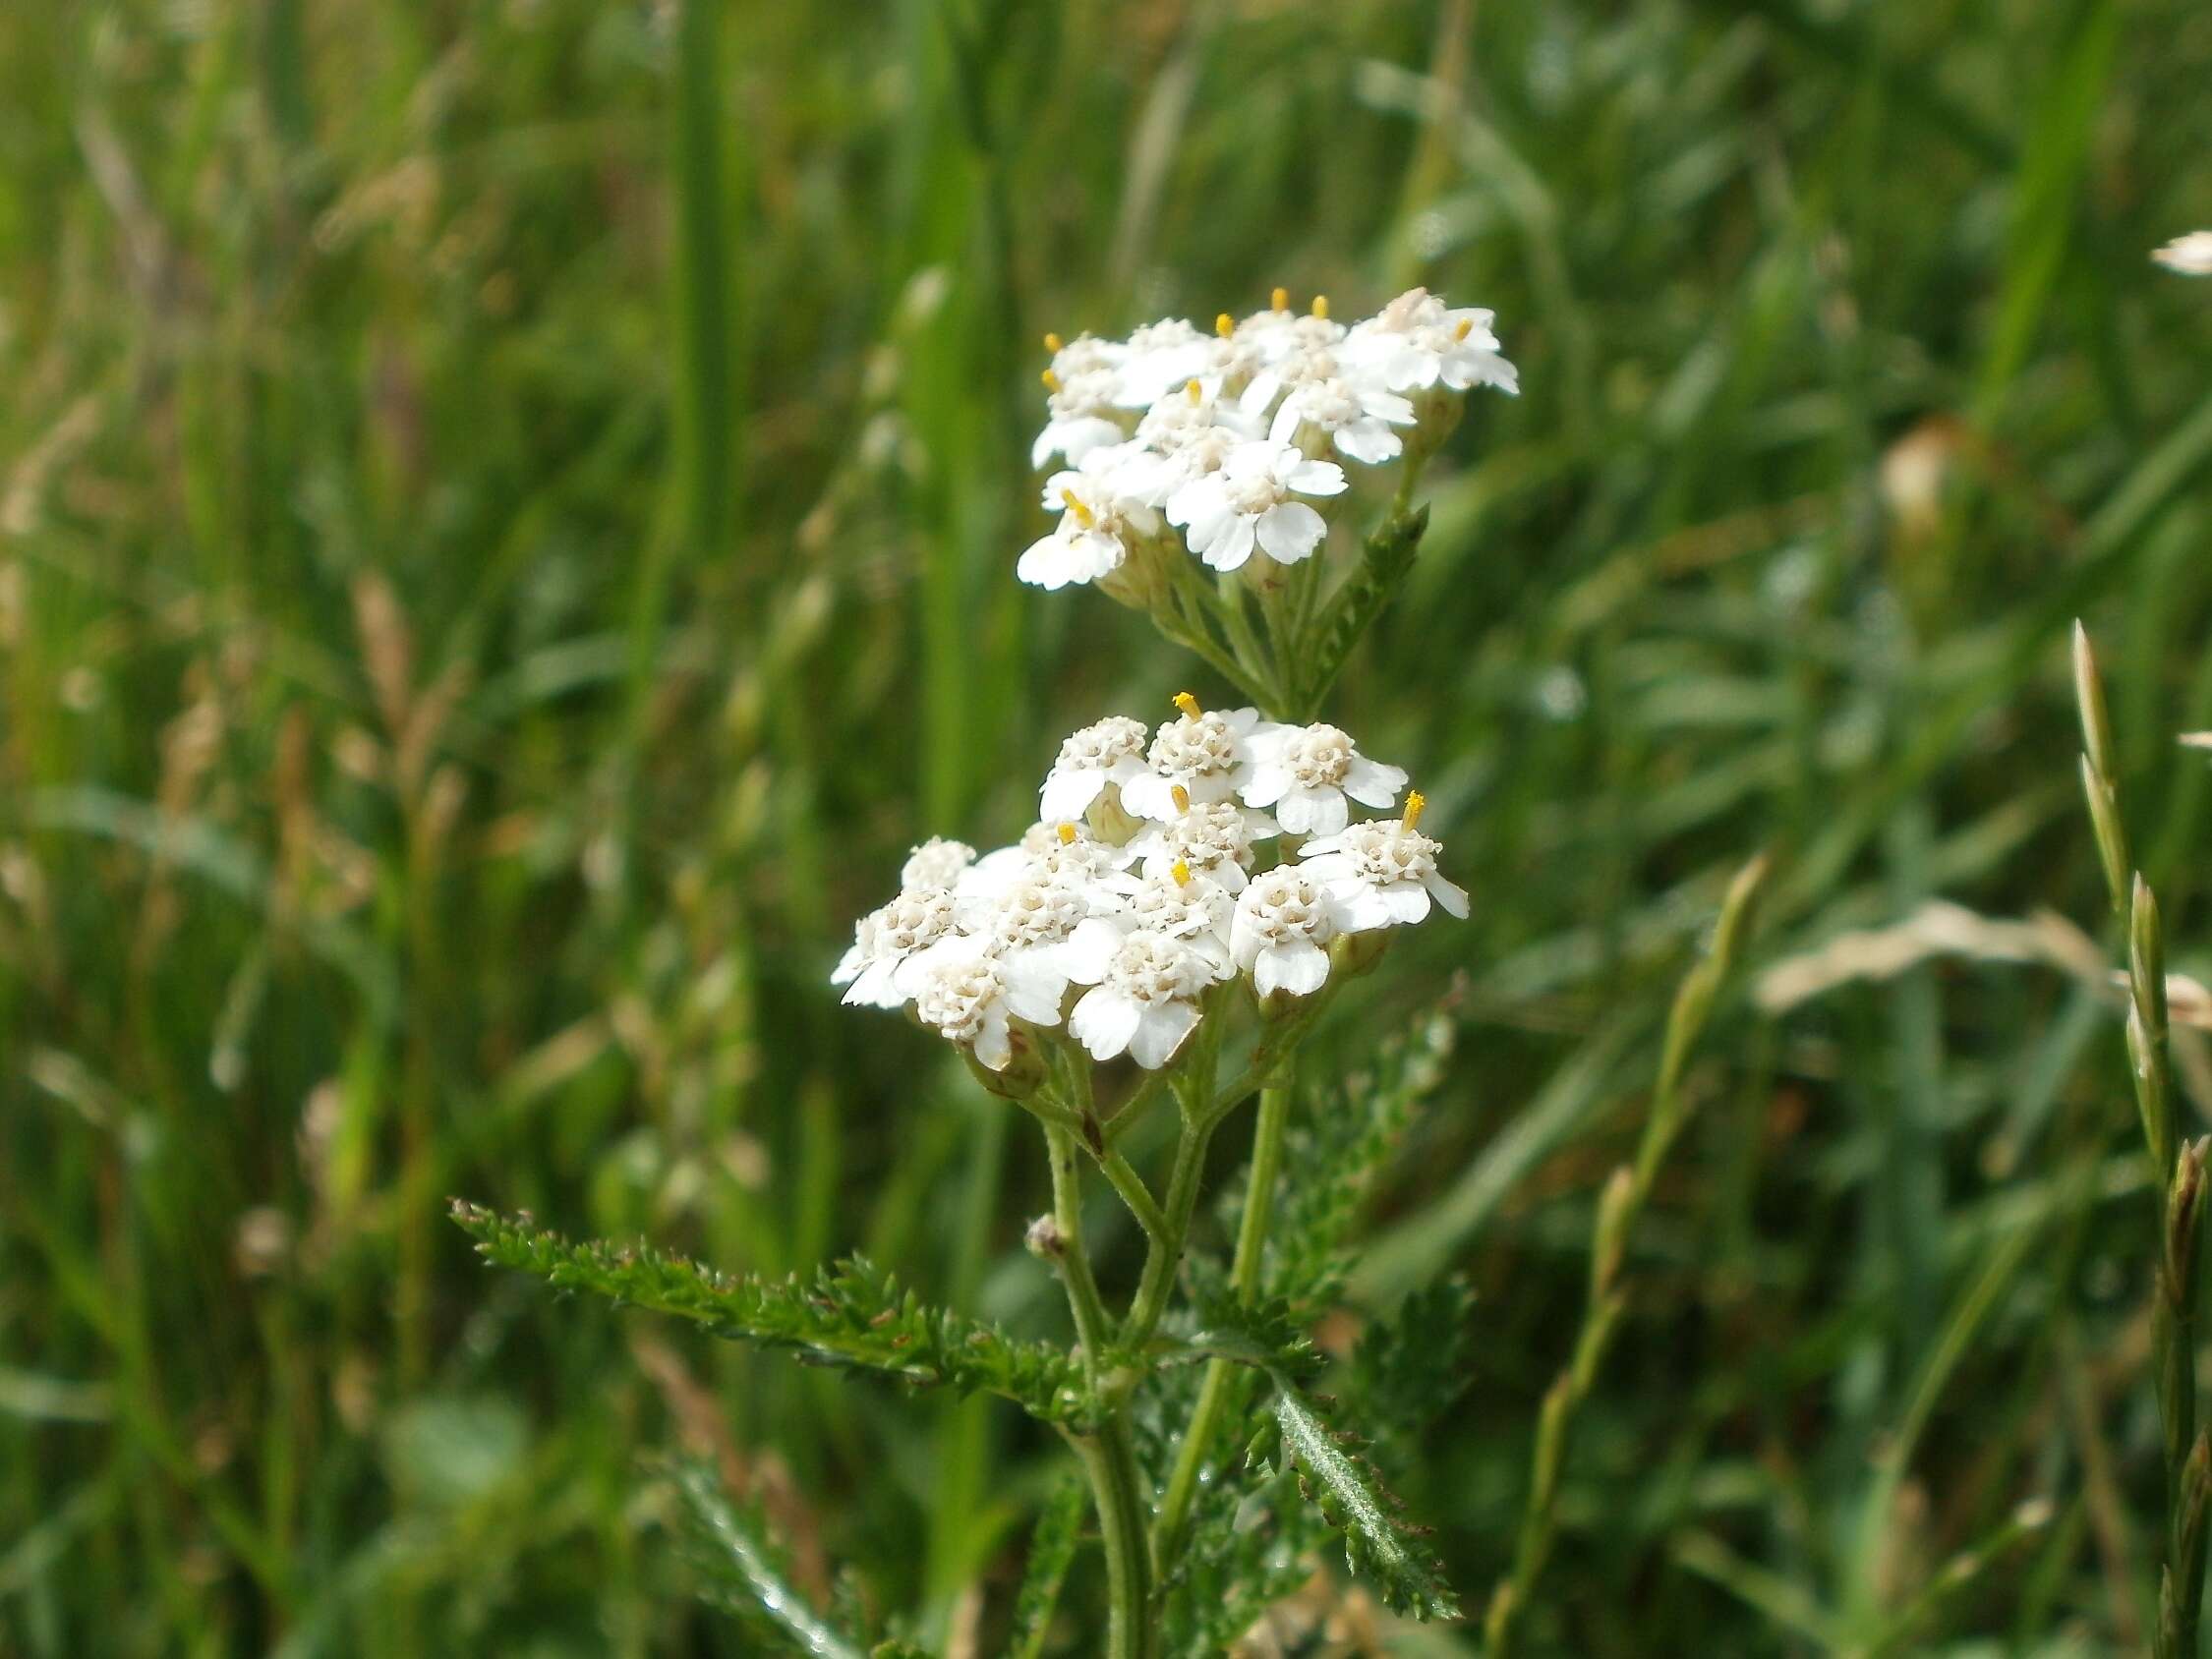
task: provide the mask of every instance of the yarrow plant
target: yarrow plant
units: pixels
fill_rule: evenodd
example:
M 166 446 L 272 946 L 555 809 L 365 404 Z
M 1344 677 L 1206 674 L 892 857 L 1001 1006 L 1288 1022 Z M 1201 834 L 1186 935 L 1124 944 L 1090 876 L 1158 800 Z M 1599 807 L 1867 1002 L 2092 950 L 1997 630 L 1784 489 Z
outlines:
M 1321 1361 L 1305 1334 L 1334 1298 L 1359 1191 L 1414 1102 L 1436 1081 L 1450 1022 L 1435 1015 L 1300 1124 L 1292 1117 L 1302 1045 L 1348 984 L 1377 967 L 1399 930 L 1469 914 L 1421 792 L 1319 711 L 1348 655 L 1409 571 L 1426 525 L 1417 481 L 1478 388 L 1518 389 L 1490 316 L 1417 289 L 1348 325 L 1320 299 L 1296 312 L 1279 289 L 1266 309 L 1205 328 L 1168 318 L 1120 339 L 1046 337 L 1045 420 L 1032 451 L 1053 524 L 1015 560 L 1017 577 L 1047 591 L 1088 585 L 1148 616 L 1237 691 L 1227 706 L 1183 691 L 1159 725 L 1114 713 L 1067 736 L 1040 781 L 1035 823 L 1013 844 L 985 852 L 948 838 L 915 847 L 891 897 L 861 918 L 831 978 L 846 1004 L 900 1013 L 954 1048 L 983 1087 L 1028 1114 L 1042 1130 L 1055 1202 L 1026 1239 L 1065 1287 L 1075 1344 L 1024 1343 L 917 1302 L 868 1263 L 846 1262 L 806 1285 L 732 1278 L 649 1250 L 578 1245 L 471 1206 L 456 1213 L 492 1260 L 824 1360 L 1012 1400 L 1062 1434 L 1079 1461 L 1104 1559 L 1105 1610 L 1069 1650 L 1126 1659 L 1219 1653 L 1306 1575 L 1329 1534 L 1392 1608 L 1421 1619 L 1459 1611 L 1438 1562 L 1369 1460 L 1369 1436 L 1401 1436 L 1457 1393 L 1465 1294 L 1449 1287 L 1414 1297 L 1397 1322 L 1379 1321 L 1330 1398 L 1310 1391 Z M 672 1482 L 728 1576 L 808 1652 L 863 1651 L 797 1601 L 706 1474 Z M 1011 1652 L 1043 1653 L 1079 1533 L 1073 1499 L 1047 1506 L 1012 1621 Z M 1216 1130 L 1252 1105 L 1252 1154 L 1225 1264 L 1189 1247 Z M 1085 1173 L 1117 1193 L 1145 1241 L 1126 1308 L 1110 1314 L 1084 1239 Z M 1177 1120 L 1163 1187 L 1135 1166 L 1135 1130 L 1171 1102 Z M 1366 498 L 1379 505 L 1365 539 L 1331 549 Z M 1607 1210 L 1612 1262 L 1632 1207 Z

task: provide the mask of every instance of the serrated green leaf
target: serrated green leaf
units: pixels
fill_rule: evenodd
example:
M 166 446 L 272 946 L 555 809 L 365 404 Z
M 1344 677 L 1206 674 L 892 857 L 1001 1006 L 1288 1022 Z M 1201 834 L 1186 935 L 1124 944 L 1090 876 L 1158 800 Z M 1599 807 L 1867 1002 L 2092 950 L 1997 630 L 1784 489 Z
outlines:
M 1315 1507 L 1343 1537 L 1352 1571 L 1370 1580 L 1393 1610 L 1421 1619 L 1457 1617 L 1460 1606 L 1422 1528 L 1404 1518 L 1398 1502 L 1364 1454 L 1364 1443 L 1354 1432 L 1331 1426 L 1287 1376 L 1278 1376 L 1273 1409 L 1283 1437 L 1283 1452 L 1309 1479 L 1303 1483 Z
M 477 1206 L 455 1203 L 452 1215 L 490 1262 L 534 1275 L 562 1289 L 586 1290 L 613 1300 L 692 1320 L 719 1336 L 792 1350 L 805 1362 L 878 1371 L 916 1387 L 1000 1394 L 1045 1421 L 1078 1422 L 1090 1408 L 1077 1364 L 1067 1351 L 1048 1344 L 1014 1341 L 996 1329 L 922 1303 L 888 1273 L 857 1257 L 821 1270 L 811 1282 L 728 1275 L 645 1245 L 619 1246 L 600 1241 L 578 1243 Z
M 1284 1297 L 1274 1297 L 1255 1305 L 1246 1305 L 1227 1295 L 1218 1295 L 1201 1304 L 1196 1327 L 1162 1358 L 1167 1362 L 1219 1358 L 1301 1379 L 1311 1375 L 1322 1363 L 1307 1330 L 1308 1321 Z
M 696 1460 L 679 1463 L 670 1470 L 684 1523 L 684 1538 L 704 1577 L 703 1598 L 742 1619 L 748 1626 L 787 1644 L 793 1651 L 823 1659 L 863 1659 L 861 1646 L 824 1622 L 786 1580 L 781 1564 L 756 1519 L 728 1500 L 712 1465 Z
M 1063 1583 L 1076 1555 L 1089 1502 L 1088 1491 L 1081 1479 L 1072 1475 L 1063 1478 L 1050 1495 L 1032 1532 L 1023 1576 L 1016 1603 L 1008 1648 L 1009 1659 L 1035 1659 L 1041 1652 Z
M 1465 1391 L 1471 1378 L 1465 1354 L 1474 1295 L 1464 1282 L 1456 1279 L 1408 1294 L 1393 1317 L 1374 1321 L 1362 1337 L 1355 1358 L 1352 1394 L 1363 1421 L 1377 1426 L 1377 1434 L 1410 1435 L 1435 1419 Z

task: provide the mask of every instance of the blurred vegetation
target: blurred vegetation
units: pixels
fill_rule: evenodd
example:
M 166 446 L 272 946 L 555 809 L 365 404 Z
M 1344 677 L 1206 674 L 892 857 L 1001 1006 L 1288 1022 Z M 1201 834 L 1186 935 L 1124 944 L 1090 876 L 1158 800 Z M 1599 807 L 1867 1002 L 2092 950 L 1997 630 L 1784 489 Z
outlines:
M 2202 968 L 2207 775 L 2171 738 L 2212 720 L 2212 290 L 2156 271 L 2145 251 L 2212 218 L 2212 12 L 2190 0 L 1070 5 L 926 0 L 841 9 L 688 0 L 63 0 L 0 14 L 0 1649 L 28 1655 L 756 1652 L 696 1601 L 648 1455 L 704 1450 L 779 1533 L 797 1589 L 909 1611 L 949 1652 L 996 1639 L 1054 1452 L 1005 1411 L 843 1383 L 479 1270 L 440 1203 L 451 1192 L 772 1273 L 860 1248 L 956 1305 L 1059 1336 L 1053 1288 L 1019 1245 L 1047 1180 L 1005 1111 L 899 1023 L 837 1008 L 825 974 L 912 840 L 1012 834 L 1056 734 L 1110 709 L 1156 716 L 1190 670 L 1097 595 L 1019 591 L 1040 334 L 1253 307 L 1276 281 L 1363 312 L 1414 280 L 1495 310 L 1526 393 L 1483 400 L 1432 476 L 1436 519 L 1412 588 L 1343 682 L 1343 722 L 1416 774 L 1477 914 L 1423 936 L 1340 1035 L 1352 1054 L 1458 981 L 1456 1055 L 1372 1204 L 1356 1306 L 1380 1311 L 1447 1269 L 1477 1290 L 1464 1403 L 1396 1465 L 1473 1607 L 1511 1560 L 1538 1402 L 1574 1338 L 1598 1187 L 1637 1141 L 1666 1004 L 1731 870 L 1762 846 L 1776 860 L 1752 964 L 1764 997 L 1729 999 L 1684 1083 L 1696 1113 L 1632 1245 L 1632 1304 L 1579 1428 L 1528 1651 L 1589 1655 L 2115 1652 L 2140 1644 L 2159 1534 L 2146 1205 L 2114 999 L 2086 944 L 2106 910 L 2078 794 L 2064 627 L 2081 613 L 2103 647 L 2137 854 L 2162 892 L 2177 968 Z M 2184 1045 L 2179 1070 L 2200 1116 L 2212 1068 Z

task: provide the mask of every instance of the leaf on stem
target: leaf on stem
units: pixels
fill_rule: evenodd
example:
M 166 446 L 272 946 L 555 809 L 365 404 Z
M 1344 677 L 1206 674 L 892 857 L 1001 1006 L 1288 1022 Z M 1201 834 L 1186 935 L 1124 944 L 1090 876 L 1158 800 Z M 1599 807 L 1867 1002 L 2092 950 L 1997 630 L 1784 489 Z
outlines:
M 1342 1535 L 1351 1570 L 1372 1582 L 1392 1610 L 1421 1620 L 1458 1617 L 1459 1604 L 1425 1528 L 1403 1517 L 1402 1505 L 1365 1455 L 1366 1442 L 1352 1430 L 1332 1425 L 1287 1376 L 1277 1376 L 1273 1411 L 1280 1430 L 1282 1455 L 1302 1471 L 1301 1487 L 1331 1527 Z
M 820 1270 L 812 1282 L 728 1275 L 645 1245 L 619 1246 L 603 1240 L 579 1243 L 478 1206 L 456 1202 L 452 1219 L 477 1241 L 478 1252 L 495 1264 L 535 1275 L 559 1289 L 589 1291 L 613 1300 L 691 1320 L 718 1336 L 792 1350 L 803 1362 L 883 1372 L 917 1388 L 947 1387 L 960 1394 L 987 1392 L 1012 1400 L 1042 1420 L 1066 1423 L 1081 1419 L 1089 1406 L 1074 1357 L 1054 1344 L 1012 1341 L 999 1331 L 923 1303 L 883 1270 L 857 1256 Z

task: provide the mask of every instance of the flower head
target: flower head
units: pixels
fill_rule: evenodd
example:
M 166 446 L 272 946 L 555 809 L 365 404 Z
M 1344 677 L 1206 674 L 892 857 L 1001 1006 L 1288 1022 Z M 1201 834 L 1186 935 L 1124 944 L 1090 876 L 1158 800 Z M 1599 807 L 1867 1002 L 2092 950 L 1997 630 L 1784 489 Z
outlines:
M 1416 288 L 1398 297 L 1373 317 L 1358 325 L 1346 339 L 1342 356 L 1372 371 L 1390 390 L 1404 390 L 1441 385 L 1457 391 L 1484 384 L 1517 394 L 1517 371 L 1502 355 L 1500 345 L 1492 330 L 1493 312 L 1473 308 L 1450 309 L 1424 288 Z
M 1145 727 L 1141 721 L 1126 716 L 1111 716 L 1077 731 L 1063 741 L 1058 757 L 1040 790 L 1040 817 L 1049 822 L 1080 818 L 1108 787 L 1124 787 L 1144 774 Z
M 1340 456 L 1367 464 L 1378 464 L 1400 456 L 1404 442 L 1394 428 L 1413 426 L 1419 417 L 1412 403 L 1371 377 L 1331 374 L 1305 379 L 1292 387 L 1276 409 L 1268 436 L 1277 442 L 1293 442 L 1308 429 L 1326 440 Z
M 1019 882 L 1034 879 L 1069 889 L 1087 902 L 1089 893 L 1102 879 L 1126 866 L 1132 856 L 1127 850 L 1106 844 L 1083 823 L 1072 820 L 1041 821 L 1026 830 L 1018 842 L 983 855 L 964 874 L 957 890 L 964 925 L 980 915 Z
M 1193 802 L 1188 809 L 1154 825 L 1131 843 L 1129 849 L 1145 877 L 1171 875 L 1178 864 L 1235 893 L 1244 890 L 1254 859 L 1254 843 L 1278 833 L 1278 825 L 1264 813 L 1250 810 L 1231 801 Z
M 1302 869 L 1320 885 L 1341 933 L 1354 933 L 1420 922 L 1428 915 L 1432 904 L 1463 920 L 1470 911 L 1467 892 L 1437 873 L 1438 842 L 1416 829 L 1424 798 L 1417 792 L 1409 795 L 1404 818 L 1352 824 L 1341 832 L 1308 841 L 1301 850 Z
M 1122 784 L 1122 801 L 1128 811 L 1143 818 L 1166 822 L 1179 816 L 1193 803 L 1212 803 L 1230 798 L 1251 761 L 1250 740 L 1261 724 L 1256 711 L 1249 708 L 1226 711 L 1203 711 L 1188 692 L 1178 696 L 1179 717 L 1160 726 L 1151 743 L 1145 771 Z
M 1345 326 L 1332 319 L 1326 296 L 1316 296 L 1309 313 L 1298 313 L 1289 308 L 1287 291 L 1277 288 L 1267 310 L 1251 315 L 1235 325 L 1235 337 L 1252 350 L 1264 368 L 1273 367 L 1300 353 L 1330 350 L 1348 337 Z
M 1159 515 L 1152 507 L 1122 492 L 1115 482 L 1129 456 L 1119 443 L 1087 449 L 1079 466 L 1054 474 L 1044 489 L 1044 505 L 1061 513 L 1054 530 L 1024 550 L 1017 564 L 1017 576 L 1023 581 L 1052 591 L 1071 584 L 1095 582 L 1119 570 L 1137 543 L 1160 533 Z
M 1109 1059 L 1127 1051 L 1142 1067 L 1155 1070 L 1166 1063 L 1199 1021 L 1198 998 L 1217 976 L 1214 965 L 1186 942 L 1158 932 L 1140 931 L 1129 934 L 1099 969 L 1095 984 L 1077 1000 L 1071 1011 L 1067 1028 L 1096 1059 Z
M 1120 386 L 1119 367 L 1128 350 L 1122 345 L 1083 335 L 1064 345 L 1055 345 L 1053 361 L 1042 376 L 1047 393 L 1048 422 L 1032 444 L 1031 465 L 1040 467 L 1054 455 L 1063 455 L 1071 466 L 1077 465 L 1091 449 L 1120 442 L 1127 434 L 1116 400 Z
M 855 942 L 844 953 L 830 979 L 833 985 L 845 987 L 843 1002 L 896 1008 L 908 999 L 895 984 L 897 970 L 910 956 L 944 938 L 953 928 L 956 915 L 954 894 L 942 887 L 910 887 L 855 924 Z
M 1319 513 L 1297 496 L 1325 497 L 1341 493 L 1348 485 L 1340 466 L 1311 459 L 1291 444 L 1260 440 L 1240 444 L 1228 454 L 1220 470 L 1181 486 L 1167 499 L 1166 512 L 1170 522 L 1187 527 L 1192 550 L 1217 571 L 1233 571 L 1248 563 L 1255 547 L 1279 564 L 1294 564 L 1310 555 L 1325 536 L 1326 525 Z
M 1005 1070 L 1013 1055 L 1012 1021 L 1018 1018 L 1044 1027 L 1056 1025 L 1067 979 L 1042 964 L 994 953 L 980 941 L 961 939 L 947 942 L 907 961 L 899 972 L 902 993 L 912 1001 L 915 1017 L 951 1042 L 968 1049 L 979 1062 L 993 1071 Z
M 1213 355 L 1211 339 L 1183 318 L 1169 318 L 1135 329 L 1127 343 L 1119 372 L 1116 397 L 1124 409 L 1149 409 L 1168 393 L 1206 370 Z
M 1332 836 L 1343 830 L 1350 819 L 1347 798 L 1376 809 L 1390 808 L 1407 782 L 1407 773 L 1399 768 L 1376 763 L 1360 754 L 1349 735 L 1326 723 L 1305 726 L 1274 726 L 1252 739 L 1254 763 L 1239 793 L 1251 807 L 1272 809 L 1283 830 L 1291 833 Z
M 1279 991 L 1303 997 L 1319 990 L 1328 976 L 1329 960 L 1325 945 L 1335 931 L 1329 904 L 1317 881 L 1297 867 L 1280 866 L 1253 879 L 1240 897 L 1231 925 L 1231 953 L 1237 967 L 1252 974 L 1254 991 L 1263 999 Z
M 902 888 L 953 888 L 962 874 L 976 859 L 976 849 L 966 843 L 942 837 L 934 837 L 911 849 L 902 871 Z

